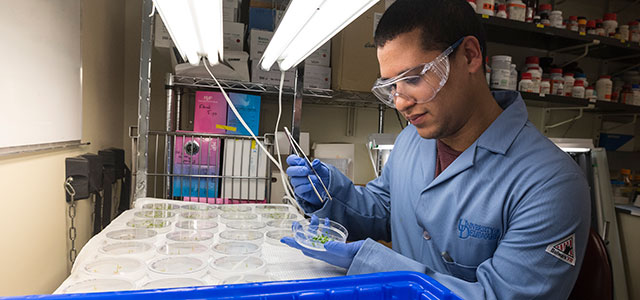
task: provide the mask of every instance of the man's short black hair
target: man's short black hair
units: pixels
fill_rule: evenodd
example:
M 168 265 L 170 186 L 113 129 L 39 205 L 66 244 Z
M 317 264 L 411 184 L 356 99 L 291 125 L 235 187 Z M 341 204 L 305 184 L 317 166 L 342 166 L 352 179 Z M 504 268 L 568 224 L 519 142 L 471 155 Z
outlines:
M 380 20 L 375 32 L 374 40 L 376 47 L 382 47 L 389 41 L 404 33 L 410 32 L 416 29 L 421 29 L 421 44 L 423 49 L 427 51 L 438 50 L 443 51 L 462 37 L 473 36 L 477 38 L 482 49 L 483 63 L 486 56 L 486 41 L 484 29 L 472 7 L 464 0 L 397 0 L 389 7 Z

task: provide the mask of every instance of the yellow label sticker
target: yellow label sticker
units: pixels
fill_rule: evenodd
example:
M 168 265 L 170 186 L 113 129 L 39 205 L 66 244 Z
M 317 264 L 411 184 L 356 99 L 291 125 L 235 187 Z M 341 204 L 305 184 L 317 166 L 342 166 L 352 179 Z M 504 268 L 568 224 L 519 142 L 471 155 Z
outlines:
M 536 27 L 540 28 L 544 28 L 544 24 L 536 24 Z
M 251 149 L 255 149 L 256 148 L 256 144 L 255 140 L 252 140 L 251 145 Z
M 484 19 L 489 19 L 489 15 L 485 14 L 483 14 L 480 16 Z
M 584 36 L 586 36 L 586 33 L 584 32 L 579 32 L 579 35 Z
M 236 132 L 237 130 L 237 128 L 235 127 L 229 126 L 218 124 L 216 124 L 216 128 L 219 129 L 220 129 Z
M 624 43 L 627 41 L 624 39 L 619 40 L 622 42 L 620 43 Z

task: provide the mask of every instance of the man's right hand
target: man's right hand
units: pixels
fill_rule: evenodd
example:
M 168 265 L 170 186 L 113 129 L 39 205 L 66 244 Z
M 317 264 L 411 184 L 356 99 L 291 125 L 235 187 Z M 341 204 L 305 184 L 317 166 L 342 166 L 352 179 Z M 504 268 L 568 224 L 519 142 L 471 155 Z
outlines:
M 311 178 L 313 184 L 320 195 L 324 200 L 326 193 L 318 179 L 303 158 L 294 155 L 288 156 L 286 161 L 289 166 L 286 171 L 287 175 L 291 177 L 290 181 L 294 188 L 296 195 L 306 201 L 315 206 L 322 206 L 322 202 L 315 193 L 307 176 Z M 329 176 L 330 172 L 328 167 L 318 159 L 315 159 L 312 163 L 313 167 L 318 174 L 325 185 L 329 188 Z

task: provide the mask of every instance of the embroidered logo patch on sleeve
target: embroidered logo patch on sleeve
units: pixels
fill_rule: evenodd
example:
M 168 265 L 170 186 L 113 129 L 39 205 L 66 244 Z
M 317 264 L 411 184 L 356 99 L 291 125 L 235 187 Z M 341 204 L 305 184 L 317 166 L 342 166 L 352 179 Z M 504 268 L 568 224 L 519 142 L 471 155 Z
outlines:
M 546 252 L 563 261 L 575 267 L 575 234 L 571 234 L 571 235 L 558 241 L 548 245 L 546 249 Z

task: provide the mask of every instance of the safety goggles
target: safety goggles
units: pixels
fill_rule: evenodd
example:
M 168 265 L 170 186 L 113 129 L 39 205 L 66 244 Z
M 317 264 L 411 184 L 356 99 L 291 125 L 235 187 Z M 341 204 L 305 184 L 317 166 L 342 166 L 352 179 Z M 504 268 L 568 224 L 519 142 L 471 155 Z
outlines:
M 392 78 L 384 79 L 381 78 L 377 80 L 372 89 L 373 94 L 384 103 L 394 109 L 396 97 L 401 97 L 406 100 L 412 101 L 415 103 L 425 103 L 434 99 L 436 95 L 447 82 L 450 70 L 450 66 L 448 56 L 464 41 L 464 36 L 450 46 L 431 62 L 421 64 L 406 71 Z

